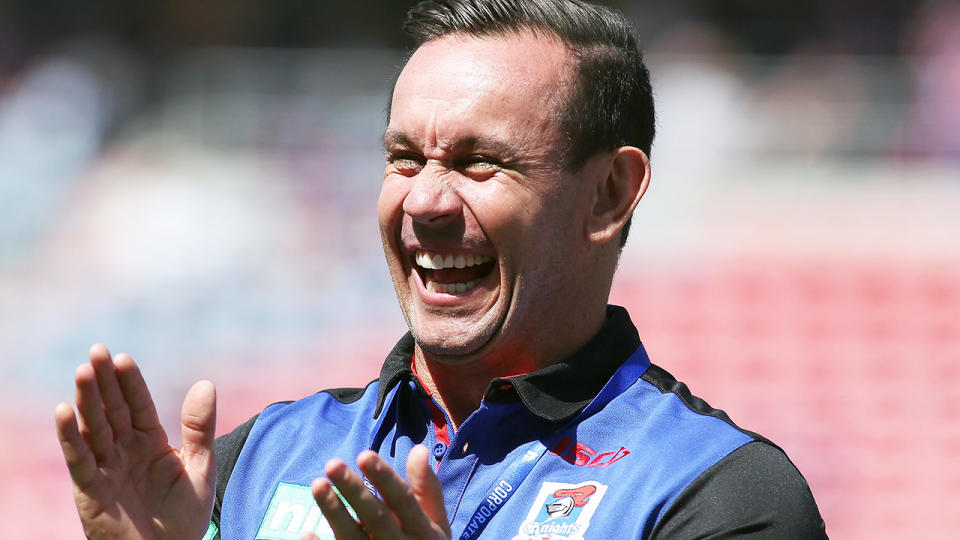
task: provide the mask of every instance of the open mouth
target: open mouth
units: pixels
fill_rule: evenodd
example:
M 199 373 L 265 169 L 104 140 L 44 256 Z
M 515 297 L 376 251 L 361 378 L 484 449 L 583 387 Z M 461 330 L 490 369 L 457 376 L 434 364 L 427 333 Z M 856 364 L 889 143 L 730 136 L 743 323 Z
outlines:
M 476 288 L 493 271 L 495 259 L 491 256 L 467 253 L 440 252 L 417 250 L 414 255 L 415 267 L 427 291 L 455 295 L 465 294 Z

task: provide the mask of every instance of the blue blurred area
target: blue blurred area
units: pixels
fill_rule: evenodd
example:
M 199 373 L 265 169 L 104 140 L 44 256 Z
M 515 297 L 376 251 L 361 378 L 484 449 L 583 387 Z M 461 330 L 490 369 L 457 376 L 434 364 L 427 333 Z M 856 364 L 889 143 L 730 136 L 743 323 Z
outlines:
M 389 76 L 399 58 L 395 52 L 364 52 L 201 50 L 187 59 L 171 79 L 162 99 L 133 118 L 111 139 L 104 137 L 110 94 L 121 90 L 66 53 L 31 70 L 6 103 L 3 187 L 5 204 L 1 267 L 11 293 L 4 302 L 10 323 L 5 325 L 3 345 L 8 352 L 29 350 L 35 362 L 3 364 L 7 378 L 36 384 L 69 371 L 92 340 L 108 342 L 130 350 L 147 350 L 164 362 L 165 372 L 181 378 L 203 349 L 215 343 L 217 358 L 258 357 L 278 347 L 305 348 L 362 321 L 397 320 L 399 316 L 367 308 L 392 305 L 392 290 L 383 268 L 374 213 L 382 160 L 379 141 Z

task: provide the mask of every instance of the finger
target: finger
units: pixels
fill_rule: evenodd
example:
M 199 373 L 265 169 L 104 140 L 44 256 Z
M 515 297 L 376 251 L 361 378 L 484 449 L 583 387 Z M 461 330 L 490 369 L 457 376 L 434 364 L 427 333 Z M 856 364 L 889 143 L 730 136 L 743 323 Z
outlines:
M 76 397 L 77 407 L 79 414 L 79 430 L 98 461 L 105 459 L 112 450 L 113 440 L 113 434 L 104 412 L 94 370 L 90 364 L 82 364 L 75 370 Z
M 326 473 L 331 482 L 336 485 L 342 495 L 353 508 L 365 531 L 374 538 L 393 539 L 400 537 L 402 533 L 400 526 L 389 507 L 368 489 L 361 477 L 340 460 L 334 460 L 327 463 Z M 367 460 L 372 460 L 371 455 L 382 463 L 379 457 L 371 451 L 365 451 L 360 454 Z M 390 468 L 384 463 L 385 468 Z M 330 467 L 331 463 L 335 466 Z
M 146 431 L 161 428 L 156 408 L 149 390 L 139 368 L 130 356 L 121 353 L 113 360 L 120 388 L 129 407 L 131 418 L 132 427 L 139 430 Z
M 451 533 L 443 497 L 442 484 L 429 463 L 429 451 L 424 445 L 417 445 L 409 453 L 407 463 L 407 475 L 410 487 L 419 506 L 431 522 L 439 526 L 448 538 Z
M 93 454 L 90 450 L 80 433 L 75 415 L 72 407 L 66 403 L 59 403 L 55 409 L 55 422 L 58 437 L 65 460 L 72 479 L 78 488 L 83 489 L 87 488 L 96 477 L 98 470 L 97 464 Z
M 357 462 L 360 469 L 366 477 L 375 487 L 383 500 L 393 513 L 404 532 L 419 538 L 425 537 L 431 533 L 432 529 L 429 519 L 420 507 L 409 484 L 405 481 L 378 455 L 372 451 L 364 451 L 357 457 Z
M 312 532 L 307 532 L 303 533 L 300 540 L 319 540 L 319 538 Z
M 363 525 L 363 529 L 374 538 L 399 538 L 401 534 L 400 526 L 387 505 L 369 490 L 360 476 L 349 468 L 346 463 L 338 459 L 328 461 L 324 470 L 329 478 L 357 514 L 357 518 Z
M 184 400 L 181 413 L 181 423 L 183 447 L 182 454 L 186 466 L 194 478 L 202 478 L 207 485 L 213 486 L 215 479 L 214 447 L 216 416 L 216 393 L 214 385 L 209 381 L 198 381 L 189 390 Z
M 349 512 L 333 488 L 329 480 L 322 478 L 316 478 L 311 485 L 311 491 L 327 522 L 337 539 L 341 540 L 352 539 L 366 539 L 367 535 Z M 345 468 L 346 464 L 336 459 Z M 329 469 L 331 461 L 327 463 Z
M 113 361 L 107 348 L 101 344 L 93 345 L 89 352 L 90 363 L 94 370 L 104 411 L 115 437 L 122 438 L 130 432 L 131 424 L 129 407 L 120 387 Z

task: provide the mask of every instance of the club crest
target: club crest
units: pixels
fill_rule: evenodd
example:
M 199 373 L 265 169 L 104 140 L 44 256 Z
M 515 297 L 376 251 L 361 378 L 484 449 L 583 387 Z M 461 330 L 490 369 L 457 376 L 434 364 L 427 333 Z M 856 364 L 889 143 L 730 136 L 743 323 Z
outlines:
M 559 540 L 581 540 L 586 529 L 608 486 L 592 481 L 577 484 L 572 484 L 553 482 L 544 482 L 530 511 L 521 525 L 518 534 L 512 540 L 540 540 L 544 538 Z

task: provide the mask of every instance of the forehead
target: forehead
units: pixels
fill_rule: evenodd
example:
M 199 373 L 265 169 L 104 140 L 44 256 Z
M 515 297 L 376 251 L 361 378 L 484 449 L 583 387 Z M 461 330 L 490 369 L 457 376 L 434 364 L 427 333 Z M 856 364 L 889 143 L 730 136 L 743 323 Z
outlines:
M 445 140 L 489 135 L 491 131 L 518 133 L 554 129 L 556 113 L 562 104 L 568 84 L 570 56 L 565 46 L 556 38 L 525 32 L 485 37 L 475 37 L 456 34 L 433 39 L 422 45 L 412 56 L 397 80 L 391 104 L 390 131 L 399 130 L 414 138 L 433 137 L 441 145 Z

